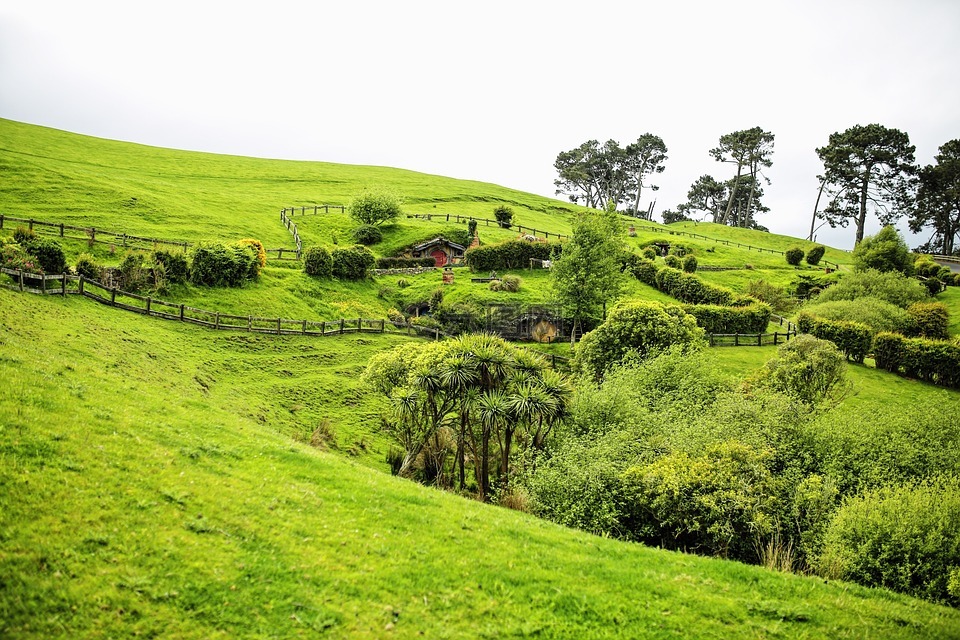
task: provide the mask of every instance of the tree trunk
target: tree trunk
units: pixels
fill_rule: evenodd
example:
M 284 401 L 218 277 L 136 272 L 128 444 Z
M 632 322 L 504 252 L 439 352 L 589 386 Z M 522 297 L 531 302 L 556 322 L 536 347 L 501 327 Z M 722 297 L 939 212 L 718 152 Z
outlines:
M 509 475 L 509 462 L 514 428 L 508 425 L 505 428 L 505 439 L 501 464 L 501 472 L 503 481 L 502 485 L 505 489 L 508 485 Z
M 860 200 L 860 204 L 858 216 L 856 220 L 856 230 L 855 247 L 859 245 L 864 236 L 864 230 L 866 214 L 868 190 L 871 167 L 868 165 L 864 173 L 861 184 Z
M 811 226 L 809 235 L 808 240 L 812 242 L 815 230 L 815 225 L 817 217 L 818 209 L 820 200 L 826 184 L 826 179 L 823 179 L 820 186 L 811 222 Z
M 731 191 L 726 208 L 720 223 L 724 225 L 728 223 L 729 218 L 738 191 L 740 178 L 742 174 L 742 164 L 738 164 L 738 168 L 734 183 Z
M 490 431 L 489 427 L 484 426 L 482 432 L 481 467 L 480 476 L 478 480 L 481 501 L 486 501 L 489 493 L 489 453 Z

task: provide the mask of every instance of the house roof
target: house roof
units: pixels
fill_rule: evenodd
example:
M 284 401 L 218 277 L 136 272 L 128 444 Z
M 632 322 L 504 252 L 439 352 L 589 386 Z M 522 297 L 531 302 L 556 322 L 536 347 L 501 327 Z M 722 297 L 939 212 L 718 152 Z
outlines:
M 436 245 L 445 245 L 449 247 L 460 251 L 464 251 L 466 247 L 450 241 L 442 237 L 438 237 L 413 247 L 412 251 L 422 251 Z

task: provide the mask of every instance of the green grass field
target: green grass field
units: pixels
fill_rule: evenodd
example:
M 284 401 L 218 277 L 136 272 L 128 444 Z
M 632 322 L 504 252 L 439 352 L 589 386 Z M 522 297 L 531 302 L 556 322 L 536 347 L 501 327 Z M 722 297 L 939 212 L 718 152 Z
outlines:
M 323 338 L 220 332 L 108 308 L 78 296 L 44 298 L 0 289 L 0 637 L 514 637 L 960 637 L 960 612 L 900 595 L 599 538 L 389 476 L 385 457 L 391 445 L 378 425 L 382 402 L 358 378 L 370 356 L 413 337 L 369 334 Z M 260 238 L 268 247 L 293 246 L 277 212 L 286 205 L 345 204 L 365 186 L 385 186 L 402 194 L 407 212 L 491 216 L 495 205 L 512 205 L 518 224 L 569 234 L 572 205 L 491 185 L 385 168 L 267 160 L 175 151 L 89 138 L 0 119 L 0 213 L 177 240 Z M 424 301 L 441 285 L 439 272 L 406 277 L 411 286 L 401 288 L 395 275 L 355 284 L 309 278 L 296 263 L 269 261 L 259 281 L 232 290 L 175 285 L 163 298 L 230 314 L 313 319 L 383 317 L 388 308 Z M 702 264 L 755 267 L 751 270 L 701 273 L 705 279 L 736 288 L 761 277 L 785 285 L 798 273 L 782 257 L 669 234 L 638 229 L 635 245 L 661 236 L 695 247 Z M 919 411 L 925 403 L 956 402 L 957 394 L 864 367 L 850 367 L 855 392 L 839 410 L 862 414 L 891 401 Z M 524 281 L 518 293 L 493 292 L 459 269 L 454 284 L 443 287 L 447 302 L 550 303 L 547 272 L 517 270 Z M 306 246 L 345 244 L 352 224 L 341 214 L 296 217 Z M 384 254 L 457 225 L 404 217 L 389 226 L 377 251 Z M 710 349 L 707 355 L 732 377 L 743 377 L 773 355 L 773 348 Z M 781 251 L 799 240 L 699 223 L 688 231 Z M 624 295 L 671 302 L 671 298 L 633 280 Z M 953 312 L 951 331 L 957 335 L 960 300 L 953 288 L 941 296 Z M 480 226 L 484 243 L 514 237 L 516 232 Z M 99 245 L 97 257 L 114 265 L 123 251 Z M 80 241 L 64 243 L 71 259 L 88 248 Z M 829 249 L 827 259 L 849 266 L 848 254 Z M 548 352 L 569 355 L 568 345 L 539 345 Z

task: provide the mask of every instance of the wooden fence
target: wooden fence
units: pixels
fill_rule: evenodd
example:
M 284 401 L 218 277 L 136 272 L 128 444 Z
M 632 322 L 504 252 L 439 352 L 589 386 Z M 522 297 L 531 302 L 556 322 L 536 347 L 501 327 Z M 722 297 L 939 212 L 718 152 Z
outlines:
M 0 273 L 9 275 L 14 279 L 14 284 L 0 283 L 3 288 L 43 295 L 60 295 L 75 294 L 79 293 L 79 277 L 65 274 L 57 275 L 45 275 L 29 273 L 24 271 L 5 268 L 0 268 Z M 59 282 L 60 286 L 50 286 L 49 282 L 55 284 Z
M 0 214 L 0 230 L 9 222 L 20 223 L 26 223 L 29 229 L 38 232 L 42 230 L 46 233 L 67 239 L 81 240 L 91 243 L 99 243 L 117 245 L 127 248 L 143 248 L 152 249 L 159 245 L 175 246 L 185 250 L 191 244 L 185 241 L 150 238 L 124 233 L 104 230 L 93 227 L 82 227 L 28 218 L 22 218 Z M 69 232 L 83 232 L 82 236 L 66 234 Z
M 492 226 L 502 227 L 501 223 L 496 220 L 451 214 L 407 214 L 408 218 L 443 221 L 465 222 L 475 219 L 478 223 L 483 222 L 485 226 Z M 520 233 L 528 232 L 531 235 L 542 237 L 547 240 L 552 236 L 559 240 L 566 239 L 570 239 L 568 235 L 550 232 L 520 225 L 510 225 L 502 228 L 515 229 Z
M 328 213 L 332 210 L 338 210 L 341 214 L 345 213 L 346 206 L 342 205 L 332 205 L 327 204 L 323 205 L 318 205 L 283 208 L 282 213 L 288 217 L 292 217 L 296 215 L 317 215 L 320 213 Z
M 293 222 L 292 217 L 287 215 L 288 209 L 285 208 L 280 211 L 280 220 L 292 235 L 296 246 L 295 253 L 295 259 L 300 260 L 302 253 L 302 242 L 298 232 L 297 225 Z M 279 259 L 283 259 L 282 256 L 283 250 L 279 250 L 280 252 Z
M 709 334 L 708 339 L 710 347 L 731 346 L 758 346 L 777 345 L 786 342 L 797 335 L 796 331 L 752 334 Z

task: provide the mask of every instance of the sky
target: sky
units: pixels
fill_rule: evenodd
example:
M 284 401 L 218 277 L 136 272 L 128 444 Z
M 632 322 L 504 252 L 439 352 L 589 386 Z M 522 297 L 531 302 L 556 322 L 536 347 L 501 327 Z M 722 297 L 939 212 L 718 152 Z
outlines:
M 662 1 L 529 2 L 525 0 L 470 2 L 356 0 L 252 3 L 167 0 L 138 2 L 11 0 L 0 3 L 0 117 L 96 136 L 166 147 L 251 156 L 389 166 L 492 183 L 553 197 L 556 155 L 592 139 L 628 144 L 646 132 L 661 136 L 669 150 L 665 171 L 654 181 L 661 189 L 643 194 L 642 209 L 655 197 L 657 213 L 685 202 L 687 189 L 702 174 L 729 179 L 735 169 L 714 161 L 707 153 L 724 133 L 760 126 L 776 136 L 764 203 L 772 209 L 758 221 L 778 233 L 807 237 L 822 170 L 815 148 L 826 145 L 831 133 L 874 122 L 909 133 L 919 164 L 930 164 L 940 145 L 960 135 L 960 2 L 953 0 Z M 818 229 L 816 239 L 834 247 L 852 248 L 855 229 Z M 912 245 L 925 241 L 929 234 L 908 237 Z M 866 225 L 868 235 L 880 229 L 875 219 Z

